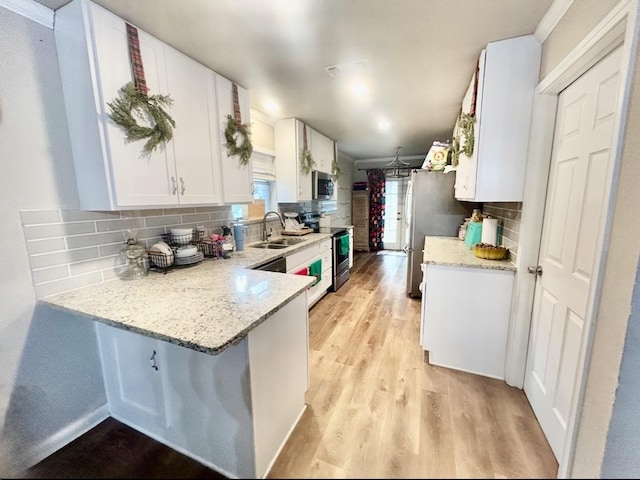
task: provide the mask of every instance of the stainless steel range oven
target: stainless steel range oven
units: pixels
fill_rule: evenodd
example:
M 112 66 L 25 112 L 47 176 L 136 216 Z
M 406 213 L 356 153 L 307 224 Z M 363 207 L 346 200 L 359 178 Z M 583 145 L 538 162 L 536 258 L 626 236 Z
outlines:
M 332 253 L 333 257 L 332 284 L 329 290 L 335 292 L 349 279 L 350 272 L 349 265 L 349 255 L 350 251 L 349 240 L 349 233 L 346 227 L 319 227 L 319 221 L 320 215 L 316 213 L 301 213 L 298 217 L 298 222 L 304 224 L 317 233 L 328 233 L 332 235 Z
M 349 262 L 349 233 L 346 228 L 330 228 L 333 237 L 332 238 L 333 243 L 332 247 L 333 259 L 333 280 L 330 290 L 335 292 L 348 280 L 350 275 Z M 321 227 L 320 229 L 321 233 L 325 229 Z

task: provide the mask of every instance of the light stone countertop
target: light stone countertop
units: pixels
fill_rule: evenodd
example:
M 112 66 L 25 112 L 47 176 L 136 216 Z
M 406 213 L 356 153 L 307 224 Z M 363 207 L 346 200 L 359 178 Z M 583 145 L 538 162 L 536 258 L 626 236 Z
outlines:
M 426 236 L 424 241 L 423 260 L 423 264 L 433 264 L 451 266 L 469 267 L 491 269 L 516 271 L 516 265 L 508 260 L 491 260 L 479 258 L 474 255 L 473 250 L 468 248 L 464 241 L 459 240 L 457 237 L 448 237 Z
M 247 333 L 308 288 L 314 281 L 312 277 L 256 270 L 252 269 L 273 259 L 290 254 L 332 236 L 328 234 L 310 233 L 303 237 L 305 242 L 283 249 L 276 250 L 253 248 L 248 245 L 241 252 L 233 251 L 228 259 L 207 258 L 196 265 L 170 269 L 165 273 L 151 270 L 145 278 L 126 280 L 116 279 L 104 283 L 46 297 L 39 300 L 53 308 L 66 311 L 116 327 L 132 331 L 202 352 L 215 355 L 245 337 Z

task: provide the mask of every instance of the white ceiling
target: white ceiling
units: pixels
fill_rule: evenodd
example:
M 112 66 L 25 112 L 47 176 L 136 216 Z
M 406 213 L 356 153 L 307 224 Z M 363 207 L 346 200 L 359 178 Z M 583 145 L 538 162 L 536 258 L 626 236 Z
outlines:
M 266 114 L 263 101 L 273 98 L 281 105 L 280 112 L 272 118 L 298 117 L 309 125 L 337 141 L 339 150 L 356 159 L 393 157 L 395 145 L 401 146 L 400 156 L 424 155 L 433 141 L 450 139 L 452 129 L 479 53 L 488 42 L 533 33 L 554 0 L 179 0 L 95 0 L 99 4 L 240 85 L 251 90 L 251 107 Z M 369 85 L 369 100 L 362 101 L 350 96 L 348 78 L 331 79 L 323 67 L 356 60 L 366 60 L 365 80 Z M 54 11 L 70 0 L 37 0 Z M 377 120 L 382 115 L 392 124 L 388 133 L 377 130 Z

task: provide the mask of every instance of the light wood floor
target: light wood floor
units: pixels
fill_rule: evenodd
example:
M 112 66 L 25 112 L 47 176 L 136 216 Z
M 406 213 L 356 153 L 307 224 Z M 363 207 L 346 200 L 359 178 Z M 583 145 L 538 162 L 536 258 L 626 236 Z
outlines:
M 270 478 L 556 478 L 558 466 L 522 390 L 510 387 L 501 381 L 429 365 L 419 344 L 420 301 L 405 295 L 406 257 L 356 252 L 351 278 L 338 292 L 328 294 L 310 310 L 310 387 L 306 397 L 308 407 L 270 472 Z M 452 284 L 451 301 L 464 301 L 464 292 L 457 292 Z

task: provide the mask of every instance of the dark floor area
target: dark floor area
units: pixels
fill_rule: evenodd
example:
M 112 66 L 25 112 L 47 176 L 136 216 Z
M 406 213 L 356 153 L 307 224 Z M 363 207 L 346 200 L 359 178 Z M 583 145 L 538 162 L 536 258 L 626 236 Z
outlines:
M 127 426 L 112 418 L 108 418 L 94 428 L 26 471 L 20 478 L 63 478 L 68 479 L 81 478 L 85 479 L 110 478 L 142 478 L 223 479 L 227 477 Z

